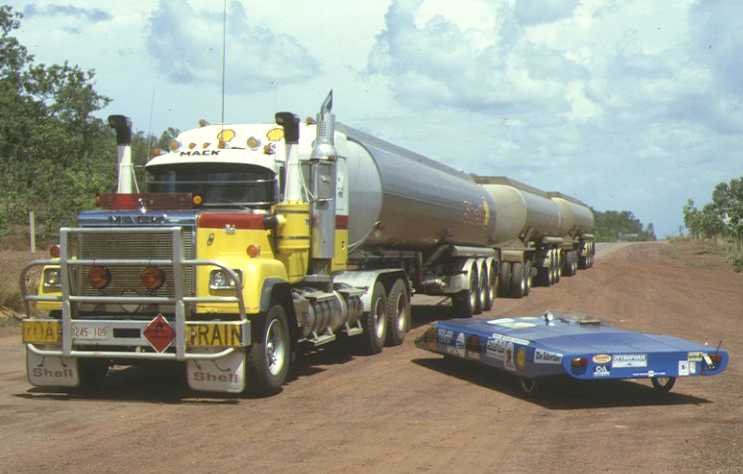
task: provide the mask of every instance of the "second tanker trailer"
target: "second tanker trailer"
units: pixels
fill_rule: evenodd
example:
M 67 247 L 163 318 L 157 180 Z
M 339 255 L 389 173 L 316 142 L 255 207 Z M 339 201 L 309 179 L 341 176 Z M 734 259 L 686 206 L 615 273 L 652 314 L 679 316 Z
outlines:
M 576 199 L 557 192 L 548 193 L 506 177 L 486 177 L 478 176 L 473 179 L 485 188 L 493 197 L 497 204 L 495 211 L 497 226 L 494 236 L 495 246 L 499 252 L 499 294 L 520 298 L 528 294 L 533 281 L 545 286 L 549 286 L 559 281 L 560 277 L 574 275 L 578 268 L 588 268 L 592 265 L 594 252 L 593 230 L 593 215 L 589 207 Z

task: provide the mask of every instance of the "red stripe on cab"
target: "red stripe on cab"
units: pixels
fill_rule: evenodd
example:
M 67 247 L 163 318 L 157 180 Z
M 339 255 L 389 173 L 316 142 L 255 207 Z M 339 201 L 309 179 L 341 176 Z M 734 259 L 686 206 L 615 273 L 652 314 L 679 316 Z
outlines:
M 233 226 L 237 229 L 265 229 L 264 219 L 264 215 L 257 214 L 229 213 L 220 213 L 212 212 L 199 214 L 198 223 L 198 228 L 211 228 L 220 229 L 226 226 Z
M 343 230 L 348 229 L 349 216 L 337 215 L 336 218 L 336 229 L 340 229 Z

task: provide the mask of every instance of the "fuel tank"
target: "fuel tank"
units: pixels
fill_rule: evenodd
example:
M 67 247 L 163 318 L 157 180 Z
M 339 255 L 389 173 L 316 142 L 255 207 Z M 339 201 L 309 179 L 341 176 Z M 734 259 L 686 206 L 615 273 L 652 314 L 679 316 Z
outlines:
M 496 226 L 495 203 L 491 195 L 464 173 L 410 151 L 341 124 L 336 124 L 336 132 L 345 135 L 346 140 L 336 140 L 339 155 L 347 158 L 349 198 L 349 249 L 380 247 L 390 249 L 413 250 L 426 250 L 443 243 L 477 246 L 488 246 L 494 243 Z
M 497 245 L 513 243 L 524 237 L 529 232 L 529 240 L 539 240 L 543 237 L 550 236 L 560 236 L 560 209 L 557 203 L 550 199 L 549 195 L 543 191 L 515 180 L 505 177 L 488 177 L 478 176 L 473 179 L 485 188 L 493 197 L 496 203 L 496 222 L 498 223 L 495 234 L 495 240 Z
M 561 236 L 568 236 L 575 237 L 584 234 L 593 232 L 594 218 L 593 213 L 587 205 L 577 199 L 558 192 L 549 192 L 550 199 L 556 203 L 559 207 L 561 216 L 560 229 Z

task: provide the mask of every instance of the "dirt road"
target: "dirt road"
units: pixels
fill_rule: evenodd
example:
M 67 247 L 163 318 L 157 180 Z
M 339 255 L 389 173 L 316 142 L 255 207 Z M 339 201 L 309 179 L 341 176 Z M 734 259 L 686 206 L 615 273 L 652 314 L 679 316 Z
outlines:
M 527 300 L 499 299 L 492 314 L 530 314 L 547 309 L 588 313 L 623 327 L 660 332 L 716 344 L 722 338 L 732 357 L 731 367 L 722 377 L 681 379 L 668 397 L 657 397 L 647 381 L 557 386 L 555 392 L 535 399 L 524 398 L 511 376 L 475 367 L 452 365 L 413 346 L 413 339 L 432 321 L 446 316 L 447 310 L 430 299 L 416 299 L 430 304 L 415 307 L 415 328 L 403 345 L 371 357 L 348 354 L 345 347 L 335 347 L 303 357 L 293 379 L 279 395 L 269 398 L 207 398 L 189 392 L 181 378 L 138 369 L 117 370 L 107 381 L 105 391 L 97 397 L 82 397 L 31 389 L 24 378 L 24 352 L 16 334 L 0 338 L 0 471 L 7 472 L 290 472 L 589 472 L 743 472 L 743 379 L 739 361 L 743 353 L 743 278 L 731 272 L 687 267 L 670 258 L 665 244 L 636 244 L 600 256 L 594 268 L 562 281 L 553 289 L 536 288 Z

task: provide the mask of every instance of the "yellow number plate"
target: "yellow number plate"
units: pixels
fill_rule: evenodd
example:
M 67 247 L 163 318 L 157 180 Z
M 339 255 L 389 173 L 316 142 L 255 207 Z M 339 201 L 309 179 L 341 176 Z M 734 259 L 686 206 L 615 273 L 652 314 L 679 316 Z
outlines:
M 188 324 L 186 328 L 186 344 L 190 347 L 239 347 L 243 346 L 243 326 L 235 324 L 199 323 L 197 324 Z
M 42 344 L 53 344 L 61 342 L 61 326 L 60 321 L 32 320 L 24 320 L 22 324 L 23 332 L 23 343 Z

